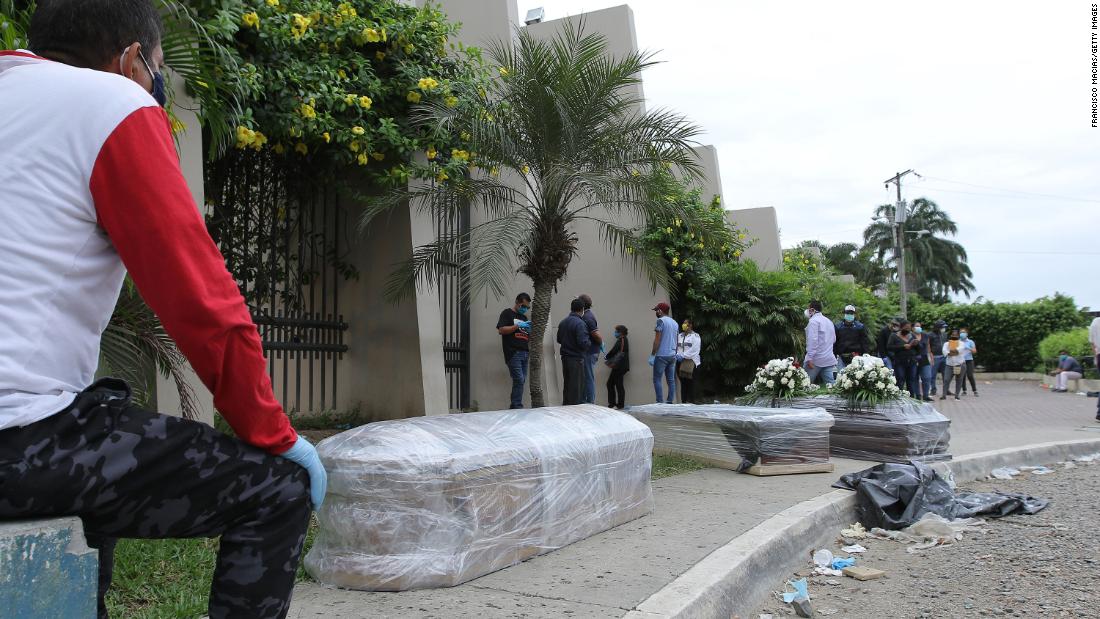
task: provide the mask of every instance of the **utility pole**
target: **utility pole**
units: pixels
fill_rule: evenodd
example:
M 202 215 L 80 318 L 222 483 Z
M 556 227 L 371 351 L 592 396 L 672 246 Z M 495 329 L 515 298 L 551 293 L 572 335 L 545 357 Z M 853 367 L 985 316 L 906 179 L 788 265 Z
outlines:
M 900 172 L 883 183 L 888 188 L 891 183 L 895 184 L 897 192 L 897 202 L 894 223 L 896 262 L 898 268 L 900 288 L 900 310 L 901 316 L 907 318 L 908 292 L 908 284 L 906 274 L 905 251 L 905 234 L 904 227 L 907 217 L 907 207 L 902 200 L 901 191 L 901 179 L 911 173 L 916 174 L 912 168 L 904 172 Z

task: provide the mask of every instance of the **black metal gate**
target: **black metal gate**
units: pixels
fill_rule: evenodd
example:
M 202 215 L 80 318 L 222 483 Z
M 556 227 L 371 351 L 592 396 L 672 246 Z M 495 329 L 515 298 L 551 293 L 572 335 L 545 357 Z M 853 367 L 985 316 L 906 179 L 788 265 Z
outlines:
M 470 406 L 470 315 L 468 294 L 465 285 L 469 267 L 469 247 L 464 243 L 453 243 L 447 259 L 441 265 L 437 288 L 439 295 L 442 321 L 444 362 L 448 388 L 448 401 L 451 411 L 469 410 Z M 468 204 L 440 214 L 436 222 L 436 237 L 441 241 L 449 241 L 464 238 L 470 228 L 470 210 Z
M 324 185 L 289 187 L 286 179 L 301 178 L 262 154 L 232 153 L 217 163 L 207 180 L 207 192 L 213 191 L 212 211 L 207 223 L 241 289 L 258 327 L 275 393 L 287 411 L 318 412 L 337 408 L 339 362 L 348 348 L 343 339 L 348 326 L 339 310 L 340 281 L 355 271 L 344 260 L 348 247 L 346 214 L 335 191 Z

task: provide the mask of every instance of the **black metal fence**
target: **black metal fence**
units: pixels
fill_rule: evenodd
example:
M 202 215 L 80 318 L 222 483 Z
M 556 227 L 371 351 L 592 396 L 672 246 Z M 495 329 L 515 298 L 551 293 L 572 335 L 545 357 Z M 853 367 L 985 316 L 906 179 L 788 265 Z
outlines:
M 467 410 L 470 406 L 470 319 L 469 300 L 464 286 L 469 267 L 469 247 L 464 244 L 455 244 L 446 261 L 442 261 L 437 287 L 439 296 L 442 322 L 444 362 L 448 388 L 448 407 L 453 411 Z M 470 210 L 467 204 L 440 214 L 436 222 L 436 237 L 442 241 L 463 238 L 470 228 Z

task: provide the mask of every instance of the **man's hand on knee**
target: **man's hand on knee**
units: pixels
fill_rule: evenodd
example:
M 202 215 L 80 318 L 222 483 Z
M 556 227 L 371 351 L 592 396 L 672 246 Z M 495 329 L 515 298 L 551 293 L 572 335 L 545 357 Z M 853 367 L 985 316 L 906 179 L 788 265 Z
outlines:
M 304 437 L 299 435 L 296 442 L 289 450 L 282 454 L 283 457 L 303 467 L 308 473 L 310 480 L 310 490 L 311 500 L 314 510 L 319 510 L 326 493 L 327 483 L 327 475 L 315 447 Z

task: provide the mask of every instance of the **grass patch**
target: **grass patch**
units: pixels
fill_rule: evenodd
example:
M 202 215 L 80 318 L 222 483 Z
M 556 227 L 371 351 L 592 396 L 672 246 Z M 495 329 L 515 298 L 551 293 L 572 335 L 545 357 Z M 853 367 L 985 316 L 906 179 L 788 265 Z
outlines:
M 209 588 L 214 569 L 218 545 L 218 539 L 173 539 L 157 540 L 121 539 L 116 547 L 113 583 L 107 598 L 107 602 L 111 616 L 141 619 L 189 619 L 206 616 L 207 612 Z M 317 520 L 312 517 L 302 554 L 303 559 L 313 544 L 317 529 Z M 300 582 L 313 580 L 306 574 L 300 561 L 296 580 Z
M 709 467 L 708 465 L 684 456 L 674 455 L 663 455 L 653 454 L 651 479 L 658 479 L 687 473 Z

